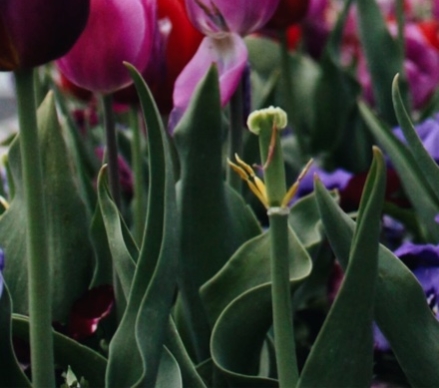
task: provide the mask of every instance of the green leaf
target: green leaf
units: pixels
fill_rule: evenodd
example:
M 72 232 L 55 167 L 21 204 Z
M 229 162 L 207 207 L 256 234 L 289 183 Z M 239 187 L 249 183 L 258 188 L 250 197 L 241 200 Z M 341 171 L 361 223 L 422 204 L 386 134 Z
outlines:
M 184 346 L 175 324 L 172 318 L 170 318 L 167 332 L 166 341 L 165 345 L 173 355 L 177 361 L 180 367 L 183 381 L 183 386 L 187 387 L 196 388 L 207 388 L 203 381 L 201 377 L 198 373 Z
M 439 242 L 439 226 L 434 219 L 435 215 L 439 213 L 439 203 L 428 182 L 425 173 L 419 168 L 418 163 L 415 158 L 404 144 L 400 142 L 388 127 L 383 123 L 379 121 L 365 104 L 360 103 L 359 108 L 370 130 L 376 138 L 379 143 L 389 155 L 393 165 L 397 171 L 405 191 L 417 213 L 421 220 L 421 224 L 426 229 L 427 239 L 435 242 Z
M 423 175 L 430 178 L 426 182 L 431 188 L 436 198 L 436 201 L 439 202 L 439 168 L 435 160 L 432 158 L 424 147 L 413 125 L 402 100 L 398 83 L 399 79 L 399 75 L 396 75 L 393 82 L 392 89 L 392 93 L 393 101 L 397 118 L 408 144 L 410 150 L 420 170 L 425 174 Z
M 431 312 L 425 297 L 423 289 L 408 268 L 385 247 L 380 245 L 378 261 L 378 279 L 375 294 L 375 318 L 381 330 L 388 340 L 403 370 L 412 386 L 425 387 L 437 387 L 439 379 L 439 362 L 434 355 L 439 353 L 439 323 Z M 321 209 L 323 223 L 328 226 L 325 229 L 335 254 L 343 268 L 347 267 L 349 260 L 351 242 L 354 234 L 355 222 L 339 208 L 326 190 L 319 189 L 318 196 L 319 209 Z
M 373 307 L 377 274 L 378 250 L 380 231 L 380 223 L 385 187 L 385 165 L 383 156 L 379 151 L 375 151 L 375 157 L 366 182 L 361 201 L 357 225 L 350 249 L 349 261 L 341 287 L 322 328 L 314 344 L 303 369 L 298 387 L 313 387 L 320 386 L 335 387 L 370 386 L 372 377 L 373 355 Z M 317 196 L 324 190 L 322 183 L 317 180 L 316 184 Z M 333 226 L 330 224 L 324 223 L 326 230 Z
M 343 29 L 352 1 L 345 1 L 344 8 L 331 35 L 328 43 L 325 49 L 321 62 L 321 72 L 315 87 L 314 103 L 313 107 L 315 110 L 311 141 L 313 152 L 319 152 L 332 153 L 338 146 L 343 137 L 347 131 L 353 129 L 347 127 L 350 117 L 356 108 L 356 98 L 359 94 L 361 89 L 358 83 L 355 79 L 347 70 L 342 67 L 339 54 Z
M 107 235 L 107 238 L 115 270 L 120 280 L 125 299 L 127 300 L 129 295 L 136 266 L 135 262 L 125 243 L 123 228 L 123 224 L 119 212 L 110 195 L 106 181 L 106 165 L 101 170 L 98 177 L 98 198 L 102 216 Z
M 76 183 L 76 176 L 72 168 L 72 160 L 64 142 L 63 131 L 58 122 L 53 94 L 49 93 L 38 111 L 39 135 L 42 159 L 46 208 L 46 225 L 48 240 L 48 252 L 51 264 L 53 293 L 52 294 L 52 311 L 53 319 L 61 322 L 65 321 L 70 310 L 71 304 L 83 294 L 89 286 L 93 271 L 94 255 L 88 232 L 90 220 Z M 9 149 L 9 161 L 16 191 L 10 207 L 0 218 L 0 246 L 4 247 L 8 265 L 5 269 L 5 277 L 9 285 L 14 305 L 14 311 L 26 314 L 28 310 L 27 273 L 27 262 L 24 242 L 26 238 L 25 232 L 26 218 L 24 210 L 23 186 L 21 172 L 19 138 L 18 136 Z
M 212 358 L 219 369 L 223 371 L 234 386 L 261 387 L 278 386 L 275 380 L 257 376 L 261 349 L 272 322 L 270 260 L 270 236 L 266 233 L 252 239 L 243 245 L 230 260 L 223 269 L 202 288 L 202 296 L 211 321 L 216 322 L 212 333 L 211 348 Z M 290 282 L 292 292 L 310 274 L 312 265 L 311 260 L 305 249 L 293 231 L 289 228 Z
M 357 0 L 358 17 L 361 42 L 364 48 L 368 69 L 371 75 L 373 92 L 380 114 L 386 121 L 390 125 L 395 125 L 396 123 L 391 94 L 390 92 L 393 78 L 403 67 L 404 54 L 400 49 L 397 43 L 390 35 L 387 25 L 375 0 Z
M 133 79 L 139 95 L 148 131 L 150 159 L 150 188 L 146 229 L 125 313 L 119 326 L 110 344 L 109 366 L 106 378 L 107 386 L 154 386 L 159 368 L 159 363 L 169 315 L 176 285 L 176 269 L 178 254 L 178 223 L 172 162 L 165 132 L 156 106 L 148 89 L 141 76 L 131 65 L 127 65 Z
M 158 370 L 156 383 L 154 387 L 157 388 L 183 388 L 183 383 L 180 368 L 175 358 L 169 350 L 165 347 L 163 347 L 159 368 Z
M 211 324 L 214 324 L 224 309 L 237 297 L 252 288 L 271 281 L 270 270 L 270 237 L 268 233 L 257 236 L 243 244 L 220 271 L 212 278 L 201 287 L 201 296 L 205 306 Z M 289 270 L 292 275 L 291 281 L 296 281 L 301 280 L 308 276 L 311 270 L 312 265 L 310 257 L 294 232 L 290 228 L 289 235 L 290 253 L 291 257 Z
M 89 383 L 91 387 L 103 387 L 105 384 L 104 376 L 107 365 L 107 360 L 99 354 L 91 349 L 53 330 L 53 339 L 55 363 L 67 371 L 69 365 L 78 377 L 84 377 Z M 28 317 L 17 315 L 13 315 L 13 335 L 24 341 L 29 342 L 29 321 Z
M 255 217 L 239 196 L 224 184 L 222 144 L 223 134 L 217 70 L 214 65 L 196 88 L 193 99 L 185 114 L 175 129 L 174 138 L 181 164 L 181 178 L 177 187 L 178 200 L 181 216 L 181 259 L 182 281 L 180 286 L 181 296 L 179 307 L 183 303 L 185 307 L 177 309 L 176 324 L 180 327 L 182 321 L 189 329 L 189 335 L 198 341 L 195 346 L 199 362 L 208 357 L 209 329 L 199 294 L 199 287 L 220 269 L 241 244 L 261 232 Z M 185 343 L 189 342 L 186 336 Z
M 0 386 L 3 387 L 19 388 L 24 387 L 31 387 L 31 384 L 28 379 L 22 371 L 14 353 L 12 338 L 12 321 L 11 317 L 12 311 L 12 303 L 7 286 L 3 283 L 3 292 L 0 298 L 0 360 Z M 3 281 L 1 274 L 0 275 L 0 281 Z

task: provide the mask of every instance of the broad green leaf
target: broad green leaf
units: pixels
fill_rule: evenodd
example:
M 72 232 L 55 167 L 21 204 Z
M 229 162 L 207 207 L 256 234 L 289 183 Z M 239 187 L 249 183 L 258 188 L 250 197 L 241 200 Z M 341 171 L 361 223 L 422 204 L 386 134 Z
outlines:
M 89 286 L 93 272 L 94 254 L 89 237 L 88 230 L 90 220 L 77 186 L 75 173 L 72 168 L 72 160 L 64 142 L 63 131 L 58 122 L 53 96 L 50 92 L 38 110 L 39 136 L 42 159 L 46 208 L 46 225 L 48 240 L 48 252 L 51 264 L 53 293 L 52 298 L 52 309 L 53 319 L 61 322 L 65 321 L 72 303 L 82 295 Z M 27 267 L 25 247 L 26 229 L 19 143 L 19 136 L 11 146 L 9 153 L 9 161 L 16 191 L 10 207 L 0 218 L 0 244 L 4 249 L 9 264 L 5 269 L 5 277 L 9 285 L 14 305 L 14 312 L 27 313 Z
M 225 373 L 234 386 L 261 387 L 268 387 L 277 386 L 277 381 L 258 376 L 260 353 L 268 331 L 272 323 L 270 260 L 270 243 L 269 234 L 265 233 L 252 239 L 242 246 L 218 274 L 207 283 L 202 289 L 202 295 L 211 321 L 216 322 L 212 333 L 211 348 L 212 357 L 217 367 Z M 294 291 L 303 280 L 310 274 L 312 265 L 311 259 L 293 231 L 289 228 L 290 278 L 291 290 Z
M 176 285 L 176 267 L 178 255 L 178 229 L 173 168 L 166 136 L 157 108 L 148 89 L 141 76 L 132 66 L 127 65 L 133 79 L 139 95 L 148 130 L 148 137 L 150 157 L 150 191 L 148 199 L 148 211 L 145 233 L 125 313 L 110 345 L 110 356 L 106 379 L 108 386 L 154 386 L 159 368 L 159 363 L 169 315 Z
M 224 309 L 237 297 L 252 288 L 271 281 L 270 268 L 270 254 L 271 250 L 270 237 L 269 233 L 265 233 L 257 236 L 243 244 L 220 271 L 212 278 L 201 287 L 201 295 L 211 324 L 214 324 Z M 289 232 L 290 256 L 290 266 L 291 282 L 297 283 L 307 277 L 311 270 L 312 265 L 310 257 L 296 235 L 294 231 L 290 229 Z
M 182 321 L 189 329 L 189 336 L 200 340 L 195 346 L 199 362 L 208 357 L 209 329 L 199 294 L 199 287 L 220 269 L 241 244 L 261 232 L 255 216 L 239 197 L 224 184 L 222 144 L 223 134 L 217 70 L 214 65 L 197 87 L 192 101 L 185 114 L 175 129 L 174 138 L 181 164 L 181 178 L 177 187 L 178 200 L 181 218 L 181 263 L 182 281 L 180 285 L 181 297 L 178 305 L 176 322 L 180 329 Z M 183 302 L 185 308 L 180 308 Z M 185 336 L 185 343 L 189 342 Z
M 7 286 L 3 283 L 3 292 L 0 298 L 0 360 L 0 386 L 13 388 L 31 387 L 30 382 L 22 371 L 14 353 L 12 338 L 12 320 L 11 316 L 12 312 L 12 303 Z M 1 274 L 0 276 L 0 281 L 3 281 Z
M 89 382 L 91 387 L 103 387 L 105 372 L 107 365 L 107 360 L 97 352 L 53 330 L 53 339 L 55 363 L 67 371 L 68 367 L 70 366 L 78 378 L 84 377 Z M 29 342 L 29 321 L 28 317 L 17 315 L 13 315 L 13 335 L 24 341 Z
M 364 49 L 368 68 L 371 76 L 373 92 L 381 117 L 383 117 L 389 125 L 395 125 L 396 121 L 391 94 L 391 87 L 393 78 L 403 67 L 404 54 L 400 49 L 397 43 L 391 36 L 385 21 L 376 0 L 356 0 L 361 42 Z
M 439 323 L 435 318 L 428 305 L 423 289 L 408 268 L 386 248 L 380 244 L 378 262 L 378 279 L 375 294 L 375 318 L 378 325 L 388 340 L 403 370 L 412 386 L 423 387 L 437 387 L 439 380 L 439 362 L 434 355 L 439 353 Z M 349 260 L 351 242 L 354 234 L 355 222 L 339 208 L 326 190 L 321 190 L 319 185 L 317 198 L 323 222 L 326 226 L 326 232 L 335 254 L 343 268 L 347 267 Z
M 310 250 L 322 241 L 323 236 L 320 220 L 320 216 L 315 198 L 315 194 L 311 193 L 295 202 L 291 209 L 289 217 L 289 223 L 293 230 L 296 232 L 297 236 L 306 249 Z
M 217 367 L 226 375 L 227 379 L 233 387 L 246 387 L 253 388 L 278 386 L 277 380 L 258 376 L 260 355 L 266 335 L 272 324 L 271 285 L 266 283 L 250 289 L 240 295 L 229 304 L 219 317 L 212 331 L 211 348 L 212 359 Z
M 439 168 L 435 160 L 432 158 L 424 147 L 413 125 L 402 100 L 398 83 L 399 79 L 399 74 L 394 79 L 392 87 L 392 93 L 393 101 L 397 118 L 408 144 L 410 150 L 419 168 L 428 179 L 426 181 L 430 186 L 436 197 L 436 199 L 439 203 Z
M 385 189 L 385 169 L 384 158 L 380 152 L 375 151 L 375 157 L 366 182 L 361 201 L 357 225 L 350 249 L 349 261 L 341 287 L 322 328 L 307 359 L 301 375 L 298 387 L 314 387 L 318 386 L 335 387 L 347 387 L 360 386 L 369 387 L 372 379 L 373 353 L 373 334 L 372 330 L 373 316 L 373 307 L 377 274 L 378 250 L 380 231 L 380 221 Z M 317 181 L 316 185 L 317 195 L 324 190 L 321 182 Z M 331 225 L 325 224 L 325 229 L 331 228 Z
M 407 194 L 421 221 L 421 225 L 426 229 L 427 239 L 438 243 L 439 240 L 439 226 L 434 219 L 435 215 L 439 213 L 439 202 L 433 192 L 424 172 L 419 168 L 418 163 L 405 145 L 399 141 L 389 128 L 383 123 L 379 121 L 365 104 L 359 103 L 360 110 L 370 130 L 376 138 L 378 142 L 384 149 L 390 157 L 393 165 L 397 171 L 400 178 L 406 194 Z

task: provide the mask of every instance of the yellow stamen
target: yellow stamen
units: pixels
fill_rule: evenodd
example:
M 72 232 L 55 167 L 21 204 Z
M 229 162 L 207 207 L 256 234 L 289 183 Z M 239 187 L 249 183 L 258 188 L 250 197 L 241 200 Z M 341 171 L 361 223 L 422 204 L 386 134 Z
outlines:
M 0 204 L 5 208 L 3 209 L 8 210 L 10 205 L 9 204 L 6 199 L 2 196 L 0 196 Z
M 313 162 L 313 158 L 312 160 L 311 158 L 302 170 L 294 184 L 290 187 L 283 199 L 281 205 L 283 207 L 287 207 L 290 202 L 295 195 L 298 189 L 300 183 L 309 170 Z
M 268 201 L 266 195 L 266 189 L 264 184 L 261 179 L 258 178 L 251 167 L 243 161 L 235 154 L 237 161 L 240 165 L 235 164 L 228 159 L 228 163 L 231 168 L 245 181 L 246 181 L 250 189 L 268 210 Z

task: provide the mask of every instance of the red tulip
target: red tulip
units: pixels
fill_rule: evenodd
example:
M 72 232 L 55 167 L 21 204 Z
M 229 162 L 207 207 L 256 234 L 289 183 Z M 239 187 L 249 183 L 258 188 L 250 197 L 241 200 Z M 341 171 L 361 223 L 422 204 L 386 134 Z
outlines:
M 64 55 L 74 44 L 85 27 L 89 12 L 89 0 L 1 0 L 0 5 L 0 71 L 8 71 L 34 67 L 48 62 Z

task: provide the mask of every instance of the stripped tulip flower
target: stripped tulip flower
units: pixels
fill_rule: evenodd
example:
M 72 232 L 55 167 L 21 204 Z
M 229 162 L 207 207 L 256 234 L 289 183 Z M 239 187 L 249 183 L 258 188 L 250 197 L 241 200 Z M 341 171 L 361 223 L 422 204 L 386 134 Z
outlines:
M 232 2 L 225 0 L 186 0 L 186 9 L 193 26 L 206 35 L 199 47 L 197 52 L 180 74 L 176 81 L 173 94 L 174 108 L 170 116 L 169 126 L 171 131 L 181 118 L 189 103 L 196 86 L 214 62 L 218 69 L 219 74 L 221 101 L 222 106 L 226 105 L 236 90 L 247 65 L 248 57 L 247 49 L 241 37 L 257 30 L 264 26 L 273 14 L 280 0 L 240 0 Z
M 5 0 L 0 2 L 0 71 L 10 71 L 38 66 L 58 58 L 67 53 L 76 41 L 85 27 L 89 13 L 90 0 Z
M 125 61 L 130 63 L 142 71 L 148 63 L 156 34 L 156 2 L 151 0 L 131 0 L 122 2 L 115 0 L 91 0 L 90 9 L 90 16 L 84 31 L 72 49 L 63 57 L 57 61 L 57 65 L 65 76 L 77 85 L 92 91 L 102 93 L 111 93 L 128 85 L 132 82 L 129 73 L 123 63 Z

